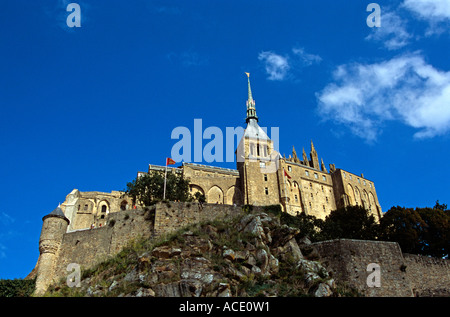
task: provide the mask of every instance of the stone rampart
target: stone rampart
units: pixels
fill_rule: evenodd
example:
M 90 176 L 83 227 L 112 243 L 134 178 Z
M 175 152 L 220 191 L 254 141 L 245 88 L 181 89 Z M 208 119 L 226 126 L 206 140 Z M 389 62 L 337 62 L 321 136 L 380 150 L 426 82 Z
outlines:
M 404 270 L 405 261 L 398 244 L 393 242 L 340 239 L 336 240 L 326 241 L 312 244 L 320 256 L 321 262 L 332 272 L 336 279 L 347 284 L 352 287 L 356 288 L 359 292 L 365 296 L 374 297 L 389 296 L 408 297 L 413 296 L 411 284 Z M 372 268 L 374 265 L 379 267 L 379 286 L 374 286 L 372 277 L 374 272 Z
M 403 254 L 405 261 L 405 269 L 407 278 L 409 279 L 415 296 L 450 296 L 450 264 L 448 259 L 443 259 L 419 255 L 407 254 Z

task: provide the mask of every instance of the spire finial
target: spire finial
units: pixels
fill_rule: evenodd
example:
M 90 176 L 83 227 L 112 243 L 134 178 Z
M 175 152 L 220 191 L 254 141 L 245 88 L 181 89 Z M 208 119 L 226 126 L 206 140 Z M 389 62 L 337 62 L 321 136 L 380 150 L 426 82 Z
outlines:
M 255 102 L 252 97 L 251 87 L 250 84 L 250 78 L 249 80 L 250 74 L 251 73 L 245 72 L 248 78 L 248 99 L 246 103 L 247 107 L 247 115 L 246 122 L 249 123 L 250 119 L 256 119 L 257 122 L 258 120 L 258 118 L 256 114 L 255 103 Z
M 311 150 L 312 152 L 315 151 L 314 145 L 312 139 L 311 140 Z

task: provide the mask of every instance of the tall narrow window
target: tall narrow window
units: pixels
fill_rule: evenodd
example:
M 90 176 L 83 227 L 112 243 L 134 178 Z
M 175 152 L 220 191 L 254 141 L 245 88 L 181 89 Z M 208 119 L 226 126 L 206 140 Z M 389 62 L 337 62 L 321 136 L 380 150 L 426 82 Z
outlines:
M 267 181 L 268 179 L 267 178 L 267 174 L 264 174 L 264 181 L 268 182 Z
M 265 189 L 265 194 L 268 195 L 269 193 L 267 186 Z

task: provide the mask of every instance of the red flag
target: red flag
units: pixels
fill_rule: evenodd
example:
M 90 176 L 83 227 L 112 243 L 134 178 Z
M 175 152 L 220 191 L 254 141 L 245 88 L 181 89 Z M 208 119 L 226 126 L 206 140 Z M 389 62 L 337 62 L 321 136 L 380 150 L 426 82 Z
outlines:
M 288 179 L 292 179 L 291 178 L 284 169 L 284 174 L 287 178 L 288 176 Z
M 170 158 L 167 158 L 166 161 L 166 165 L 172 165 L 177 163 L 172 159 Z

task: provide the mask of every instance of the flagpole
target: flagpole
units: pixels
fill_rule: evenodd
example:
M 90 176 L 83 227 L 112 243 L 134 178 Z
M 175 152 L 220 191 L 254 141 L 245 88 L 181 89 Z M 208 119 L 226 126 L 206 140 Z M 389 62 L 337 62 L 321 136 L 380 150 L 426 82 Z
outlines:
M 165 200 L 166 192 L 166 186 L 167 170 L 167 157 L 166 159 L 165 174 L 164 183 L 164 187 L 163 200 Z

